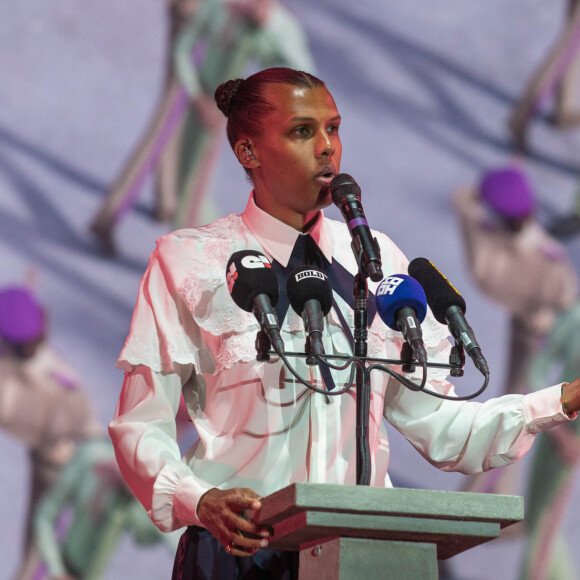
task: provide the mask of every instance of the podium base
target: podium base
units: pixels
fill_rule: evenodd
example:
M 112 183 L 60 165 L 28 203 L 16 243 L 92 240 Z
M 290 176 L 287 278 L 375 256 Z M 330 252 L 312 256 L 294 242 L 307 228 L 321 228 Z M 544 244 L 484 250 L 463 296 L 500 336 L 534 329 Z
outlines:
M 344 538 L 335 539 L 301 550 L 299 564 L 299 580 L 351 580 L 355 578 L 379 578 L 395 577 L 399 580 L 436 580 L 438 576 L 436 545 L 430 543 Z

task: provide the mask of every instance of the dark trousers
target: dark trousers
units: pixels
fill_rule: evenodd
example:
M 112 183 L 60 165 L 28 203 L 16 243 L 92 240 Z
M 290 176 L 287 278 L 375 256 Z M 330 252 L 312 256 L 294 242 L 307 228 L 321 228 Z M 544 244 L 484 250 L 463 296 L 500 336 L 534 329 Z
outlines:
M 262 549 L 251 557 L 237 557 L 226 553 L 224 548 L 207 529 L 191 526 L 183 533 L 178 546 L 173 569 L 172 580 L 298 580 L 299 552 L 292 552 Z

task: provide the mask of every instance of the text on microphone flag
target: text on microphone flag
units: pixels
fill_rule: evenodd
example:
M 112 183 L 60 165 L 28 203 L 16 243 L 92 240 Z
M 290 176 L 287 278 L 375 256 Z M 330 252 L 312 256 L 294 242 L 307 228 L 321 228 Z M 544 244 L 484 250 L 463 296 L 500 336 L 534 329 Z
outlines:
M 376 295 L 379 296 L 387 294 L 393 294 L 397 288 L 404 280 L 403 278 L 396 276 L 389 276 L 382 281 L 377 289 Z
M 300 281 L 307 278 L 316 278 L 324 281 L 328 278 L 322 271 L 318 270 L 311 269 L 309 270 L 303 270 L 295 273 L 295 277 L 296 283 Z

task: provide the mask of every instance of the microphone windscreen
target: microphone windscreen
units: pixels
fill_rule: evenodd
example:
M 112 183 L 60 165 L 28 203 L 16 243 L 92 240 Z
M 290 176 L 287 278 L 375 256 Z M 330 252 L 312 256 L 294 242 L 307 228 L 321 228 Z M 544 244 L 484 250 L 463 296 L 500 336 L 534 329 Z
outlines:
M 446 325 L 445 314 L 449 307 L 454 306 L 458 306 L 465 315 L 466 304 L 463 298 L 447 279 L 430 261 L 425 258 L 420 257 L 412 260 L 409 265 L 408 270 L 409 274 L 419 282 L 425 291 L 428 303 L 437 321 Z
M 332 200 L 334 204 L 340 206 L 343 200 L 348 196 L 355 196 L 360 202 L 361 196 L 361 189 L 353 177 L 345 173 L 341 173 L 336 175 L 332 180 L 330 186 Z
M 320 302 L 322 312 L 325 317 L 328 314 L 332 306 L 333 298 L 331 284 L 326 274 L 318 268 L 313 266 L 302 266 L 293 271 L 288 278 L 287 283 L 287 293 L 291 306 L 298 315 L 302 314 L 306 300 L 314 299 Z
M 236 251 L 230 258 L 226 268 L 226 278 L 229 291 L 236 305 L 247 312 L 252 312 L 254 298 L 260 294 L 267 294 L 273 306 L 277 303 L 279 296 L 278 278 L 271 263 L 265 255 L 257 251 L 251 250 Z
M 386 325 L 394 330 L 398 330 L 396 319 L 396 314 L 399 309 L 405 307 L 411 307 L 415 310 L 418 321 L 421 323 L 425 318 L 427 310 L 427 305 L 425 293 L 421 285 L 413 277 L 403 274 L 397 274 L 385 278 L 378 286 L 375 296 L 375 301 L 378 314 Z

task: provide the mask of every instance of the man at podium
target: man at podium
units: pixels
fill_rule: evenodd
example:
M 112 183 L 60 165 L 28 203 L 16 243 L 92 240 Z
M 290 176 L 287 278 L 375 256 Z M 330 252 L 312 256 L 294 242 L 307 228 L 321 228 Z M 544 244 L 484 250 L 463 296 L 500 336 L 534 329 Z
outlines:
M 234 305 L 227 283 L 233 287 L 242 275 L 228 264 L 234 252 L 253 251 L 252 267 L 274 268 L 281 279 L 295 263 L 317 264 L 334 280 L 351 278 L 359 271 L 346 225 L 324 217 L 323 209 L 331 204 L 330 183 L 340 171 L 342 144 L 339 136 L 340 114 L 324 82 L 307 73 L 275 67 L 219 86 L 215 102 L 228 119 L 228 138 L 237 159 L 254 183 L 245 211 L 240 215 L 230 214 L 206 226 L 177 231 L 159 239 L 141 283 L 128 338 L 116 365 L 126 373 L 116 412 L 109 429 L 122 475 L 155 524 L 165 532 L 187 526 L 176 555 L 173 578 L 235 578 L 250 574 L 258 578 L 296 578 L 297 555 L 268 550 L 269 533 L 244 517 L 249 510 L 260 510 L 260 498 L 295 482 L 356 484 L 355 408 L 354 388 L 335 397 L 350 381 L 350 369 L 336 370 L 323 364 L 308 366 L 303 357 L 290 360 L 296 372 L 319 390 L 315 393 L 296 378 L 278 356 L 256 361 L 255 338 L 260 328 L 256 316 Z M 482 403 L 441 399 L 410 390 L 386 373 L 373 374 L 368 428 L 371 459 L 370 486 L 392 486 L 388 474 L 389 446 L 382 422 L 383 416 L 433 464 L 446 471 L 475 473 L 515 461 L 528 451 L 537 433 L 574 418 L 580 406 L 580 380 L 525 395 L 509 395 Z M 326 354 L 352 354 L 349 332 L 353 327 L 352 298 L 333 284 L 332 307 L 324 319 L 323 344 Z M 368 318 L 368 357 L 399 359 L 404 338 L 376 316 Z M 280 339 L 286 352 L 305 351 L 304 321 L 281 298 L 277 306 Z M 447 363 L 451 346 L 448 329 L 428 313 L 421 326 L 428 361 Z M 175 438 L 175 417 L 182 392 L 200 440 L 181 458 Z M 386 235 L 373 232 L 379 243 L 384 276 L 408 271 L 408 259 Z M 455 395 L 445 368 L 429 368 L 427 388 L 440 394 Z M 369 282 L 371 292 L 378 284 Z

